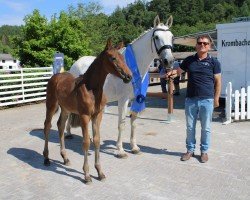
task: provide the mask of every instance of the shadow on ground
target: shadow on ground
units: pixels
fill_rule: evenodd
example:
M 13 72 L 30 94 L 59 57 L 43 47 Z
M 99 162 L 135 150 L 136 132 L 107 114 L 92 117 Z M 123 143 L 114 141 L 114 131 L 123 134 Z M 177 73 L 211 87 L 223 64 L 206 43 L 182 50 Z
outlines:
M 66 150 L 71 150 L 81 155 L 83 155 L 82 148 L 82 137 L 78 135 L 73 134 L 73 139 L 65 139 Z M 166 149 L 161 149 L 153 147 L 141 145 L 138 144 L 141 150 L 141 153 L 156 154 L 164 154 L 174 156 L 180 156 L 182 152 L 171 152 Z M 117 156 L 116 151 L 116 141 L 112 140 L 104 140 L 101 145 L 100 150 L 100 152 L 102 152 L 106 154 L 111 155 L 116 157 Z M 51 130 L 49 139 L 49 143 L 58 143 L 58 146 L 59 144 L 59 136 L 58 131 L 54 130 Z M 40 138 L 42 140 L 44 140 L 43 131 L 42 129 L 35 129 L 30 132 L 30 135 Z M 128 153 L 132 153 L 131 151 L 130 144 L 125 142 L 123 144 L 124 150 Z M 91 143 L 89 152 L 89 156 L 94 154 L 94 146 L 92 142 Z M 59 146 L 58 147 L 58 152 L 59 150 Z M 70 154 L 69 157 L 70 159 Z
M 30 165 L 32 167 L 36 169 L 48 171 L 51 171 L 61 175 L 63 175 L 71 177 L 82 182 L 83 180 L 83 173 L 73 169 L 71 169 L 63 165 L 63 163 L 55 160 L 50 159 L 51 163 L 50 166 L 44 166 L 43 161 L 44 160 L 43 155 L 42 155 L 37 152 L 36 151 L 24 148 L 12 148 L 8 150 L 7 153 L 13 156 L 19 160 Z M 78 174 L 78 176 L 74 175 L 71 174 L 74 173 Z M 92 177 L 95 178 L 97 177 Z

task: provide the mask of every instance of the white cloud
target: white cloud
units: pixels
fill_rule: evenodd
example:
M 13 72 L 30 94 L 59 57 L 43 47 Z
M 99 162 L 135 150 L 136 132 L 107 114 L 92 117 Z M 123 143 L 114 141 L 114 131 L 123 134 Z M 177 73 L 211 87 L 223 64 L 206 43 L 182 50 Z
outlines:
M 24 2 L 21 3 L 8 0 L 9 1 L 0 1 L 0 2 L 3 6 L 4 4 L 11 9 L 15 11 L 22 12 L 26 9 L 26 4 L 25 6 Z

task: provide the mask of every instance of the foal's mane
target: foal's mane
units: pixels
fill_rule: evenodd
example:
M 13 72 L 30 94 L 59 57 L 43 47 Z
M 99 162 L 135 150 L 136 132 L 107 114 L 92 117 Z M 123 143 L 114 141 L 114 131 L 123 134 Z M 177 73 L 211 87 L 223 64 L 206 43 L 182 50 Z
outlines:
M 102 59 L 101 59 L 104 55 L 105 51 L 107 51 L 106 49 L 102 51 L 95 59 L 91 64 L 85 73 L 81 75 L 75 79 L 75 89 L 79 88 L 82 84 L 87 84 L 89 80 L 90 76 L 91 72 L 92 74 L 94 70 L 99 67 L 101 70 L 100 64 L 101 66 Z

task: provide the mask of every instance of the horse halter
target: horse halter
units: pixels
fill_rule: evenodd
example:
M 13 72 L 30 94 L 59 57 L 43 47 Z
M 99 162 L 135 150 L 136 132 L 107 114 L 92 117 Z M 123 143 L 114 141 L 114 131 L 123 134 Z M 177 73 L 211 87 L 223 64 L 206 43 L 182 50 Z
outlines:
M 155 36 L 154 35 L 156 31 L 171 31 L 169 29 L 165 29 L 157 28 L 159 29 L 155 29 L 153 32 L 152 37 L 153 42 L 154 40 L 154 45 L 157 53 L 158 55 L 159 56 L 164 49 L 169 49 L 173 50 L 173 46 L 171 45 L 165 45 L 163 46 L 159 49 L 157 48 L 155 40 Z M 152 40 L 151 42 L 151 47 L 153 53 L 152 44 Z

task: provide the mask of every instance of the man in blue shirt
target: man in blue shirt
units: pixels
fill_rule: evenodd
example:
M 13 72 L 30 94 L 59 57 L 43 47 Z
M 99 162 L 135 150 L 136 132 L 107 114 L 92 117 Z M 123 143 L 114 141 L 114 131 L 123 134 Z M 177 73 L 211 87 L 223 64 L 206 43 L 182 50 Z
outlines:
M 190 159 L 194 154 L 196 142 L 195 135 L 197 118 L 199 117 L 201 125 L 201 142 L 200 147 L 201 155 L 200 160 L 203 164 L 208 161 L 208 155 L 207 153 L 210 146 L 211 128 L 212 114 L 214 108 L 219 106 L 219 98 L 221 90 L 221 69 L 220 64 L 217 59 L 214 58 L 209 55 L 208 52 L 211 46 L 211 40 L 209 36 L 204 35 L 198 37 L 196 42 L 196 54 L 188 57 L 181 63 L 179 68 L 167 73 L 167 77 L 171 77 L 173 76 L 180 75 L 183 71 L 187 71 L 188 77 L 187 92 L 185 102 L 186 128 L 186 145 L 187 151 L 181 158 L 182 161 L 186 161 Z

